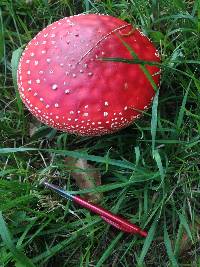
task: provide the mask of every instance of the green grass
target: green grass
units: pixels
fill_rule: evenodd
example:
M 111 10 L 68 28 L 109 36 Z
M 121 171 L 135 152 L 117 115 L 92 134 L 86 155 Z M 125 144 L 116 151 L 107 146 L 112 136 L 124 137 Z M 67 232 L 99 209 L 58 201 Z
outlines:
M 136 0 L 108 0 L 102 1 L 86 0 L 82 1 L 74 0 L 48 1 L 43 0 L 27 1 L 1 0 L 0 5 L 0 135 L 0 211 L 0 266 L 84 266 L 200 266 L 199 241 L 200 205 L 199 201 L 200 193 L 200 89 L 200 2 L 191 0 L 186 1 L 176 0 L 158 1 Z M 33 119 L 20 100 L 15 81 L 18 58 L 24 46 L 37 32 L 50 23 L 63 17 L 83 12 L 93 12 L 105 13 L 122 18 L 142 29 L 152 40 L 158 48 L 162 56 L 162 79 L 159 94 L 154 100 L 152 107 L 144 116 L 129 127 L 115 134 L 101 137 L 79 137 L 56 131 L 40 124 L 34 135 L 30 137 L 30 123 Z M 147 240 L 122 233 L 110 227 L 97 217 L 84 209 L 53 195 L 41 186 L 40 182 L 47 177 L 72 191 L 81 194 L 91 191 L 105 192 L 101 205 L 129 219 L 133 222 L 150 231 Z M 65 156 L 88 159 L 102 172 L 102 185 L 94 189 L 79 191 L 70 175 L 70 170 L 65 163 Z M 182 243 L 185 236 L 187 240 L 185 249 Z

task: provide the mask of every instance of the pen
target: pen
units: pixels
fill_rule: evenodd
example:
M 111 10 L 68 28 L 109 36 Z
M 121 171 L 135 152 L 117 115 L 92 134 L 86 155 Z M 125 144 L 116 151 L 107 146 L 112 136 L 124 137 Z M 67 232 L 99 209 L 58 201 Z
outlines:
M 93 203 L 91 203 L 79 196 L 75 196 L 64 190 L 54 185 L 47 182 L 44 182 L 44 184 L 47 188 L 51 189 L 63 197 L 69 200 L 73 201 L 83 207 L 97 214 L 105 221 L 109 224 L 117 228 L 122 231 L 132 234 L 138 234 L 142 236 L 142 237 L 146 237 L 147 236 L 147 232 L 123 218 L 115 214 L 114 214 L 100 206 Z

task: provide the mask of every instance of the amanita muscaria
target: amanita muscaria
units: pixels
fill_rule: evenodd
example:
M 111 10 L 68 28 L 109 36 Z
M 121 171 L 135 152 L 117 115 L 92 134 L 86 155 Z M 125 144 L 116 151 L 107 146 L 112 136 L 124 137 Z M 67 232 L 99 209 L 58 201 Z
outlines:
M 132 55 L 123 42 L 129 45 L 140 60 L 160 62 L 158 51 L 147 37 L 137 29 L 133 28 L 129 23 L 114 17 L 106 15 L 90 14 L 67 17 L 55 22 L 48 26 L 36 35 L 27 45 L 21 57 L 18 69 L 18 84 L 21 97 L 27 107 L 39 120 L 48 125 L 63 131 L 83 135 L 101 135 L 111 133 L 127 126 L 140 116 L 144 110 L 148 108 L 155 94 L 152 84 L 147 77 L 139 64 L 128 64 L 123 62 L 109 61 L 102 60 L 102 58 L 114 58 L 133 59 Z M 156 85 L 159 85 L 160 74 L 160 70 L 155 64 L 145 65 Z

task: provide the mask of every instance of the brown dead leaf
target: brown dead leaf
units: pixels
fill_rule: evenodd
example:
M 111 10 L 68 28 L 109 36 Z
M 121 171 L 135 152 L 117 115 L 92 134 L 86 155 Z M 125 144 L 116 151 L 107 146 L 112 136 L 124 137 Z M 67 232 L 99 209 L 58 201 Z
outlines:
M 97 186 L 101 185 L 101 175 L 99 171 L 90 164 L 87 163 L 87 160 L 81 159 L 75 159 L 67 156 L 66 160 L 67 164 L 71 169 L 71 174 L 75 181 L 77 185 L 80 189 L 91 189 L 96 187 Z M 102 199 L 102 193 L 96 192 L 94 193 L 89 193 L 85 194 L 85 197 L 91 202 L 97 203 L 98 202 Z
M 38 129 L 41 124 L 40 121 L 36 120 L 38 119 L 32 118 L 30 123 L 29 124 L 29 136 L 32 137 Z
M 187 231 L 183 231 L 183 233 L 180 244 L 180 250 L 179 248 L 180 254 L 181 256 L 185 255 L 187 251 L 191 250 L 192 246 L 193 245 L 191 240 L 186 232 Z M 196 223 L 194 226 L 190 225 L 190 228 L 191 232 L 195 232 L 198 231 L 199 233 L 200 229 L 200 225 Z

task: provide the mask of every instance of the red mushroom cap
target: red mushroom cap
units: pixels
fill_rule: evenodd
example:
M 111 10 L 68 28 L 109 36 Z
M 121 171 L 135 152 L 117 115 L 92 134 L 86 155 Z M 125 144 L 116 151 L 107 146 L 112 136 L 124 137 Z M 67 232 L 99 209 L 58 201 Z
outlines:
M 50 25 L 37 34 L 28 44 L 21 57 L 18 69 L 18 81 L 19 91 L 23 101 L 30 111 L 40 120 L 48 125 L 61 130 L 82 135 L 100 135 L 114 132 L 132 123 L 150 104 L 155 92 L 150 82 L 144 73 L 139 64 L 129 64 L 121 62 L 107 61 L 99 60 L 102 58 L 119 58 L 132 59 L 131 54 L 120 39 L 119 36 L 133 49 L 139 59 L 149 61 L 160 62 L 158 51 L 146 36 L 126 22 L 117 18 L 105 15 L 90 14 L 88 15 L 81 15 L 64 18 Z M 160 78 L 160 69 L 156 66 L 145 65 L 157 86 Z

